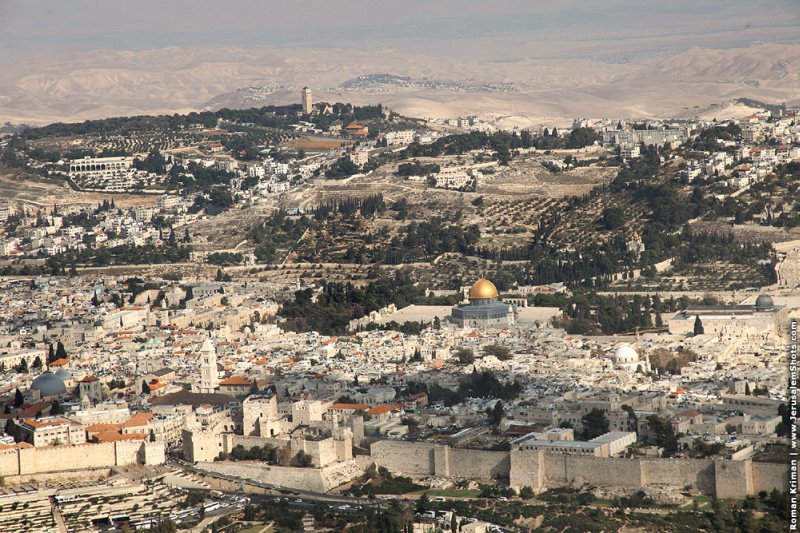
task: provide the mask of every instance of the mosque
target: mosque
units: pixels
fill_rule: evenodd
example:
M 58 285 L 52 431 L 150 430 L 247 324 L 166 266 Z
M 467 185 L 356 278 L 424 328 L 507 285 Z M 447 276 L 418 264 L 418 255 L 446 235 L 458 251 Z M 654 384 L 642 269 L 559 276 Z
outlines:
M 778 334 L 780 325 L 788 323 L 788 308 L 783 305 L 776 305 L 768 294 L 760 294 L 752 304 L 726 305 L 727 304 L 709 306 L 699 305 L 691 306 L 685 310 L 679 311 L 669 320 L 669 333 L 679 335 L 693 335 L 695 321 L 698 317 L 702 324 L 704 333 L 708 335 L 716 335 L 729 334 L 740 335 L 748 331 L 771 335 Z
M 469 301 L 458 305 L 452 308 L 450 320 L 461 327 L 483 328 L 500 327 L 507 327 L 515 324 L 517 320 L 517 310 L 515 305 L 499 301 L 499 294 L 494 284 L 488 280 L 481 278 L 470 287 L 468 294 Z

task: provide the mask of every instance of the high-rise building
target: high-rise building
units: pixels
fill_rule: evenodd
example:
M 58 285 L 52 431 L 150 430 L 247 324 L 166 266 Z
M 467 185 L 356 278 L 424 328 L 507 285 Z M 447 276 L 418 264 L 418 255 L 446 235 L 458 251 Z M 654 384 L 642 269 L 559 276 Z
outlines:
M 200 393 L 213 393 L 219 387 L 217 363 L 216 351 L 210 339 L 206 339 L 201 348 L 200 353 L 201 358 L 200 373 Z
M 302 89 L 302 110 L 304 114 L 310 114 L 312 110 L 312 96 L 311 89 L 307 86 Z

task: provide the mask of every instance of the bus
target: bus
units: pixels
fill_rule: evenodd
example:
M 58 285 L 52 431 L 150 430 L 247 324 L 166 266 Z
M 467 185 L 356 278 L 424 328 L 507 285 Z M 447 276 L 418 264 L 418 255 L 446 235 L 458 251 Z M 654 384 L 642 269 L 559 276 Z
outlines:
M 61 504 L 66 503 L 82 501 L 83 498 L 77 495 L 56 495 L 54 498 L 57 504 Z

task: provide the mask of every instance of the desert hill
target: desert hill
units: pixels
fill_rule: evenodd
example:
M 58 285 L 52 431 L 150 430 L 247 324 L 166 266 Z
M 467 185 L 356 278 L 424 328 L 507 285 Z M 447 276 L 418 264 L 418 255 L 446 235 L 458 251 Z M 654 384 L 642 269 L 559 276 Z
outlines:
M 723 49 L 695 48 L 676 54 L 616 64 L 584 59 L 528 59 L 500 62 L 452 59 L 390 50 L 302 49 L 168 48 L 140 51 L 97 51 L 61 56 L 33 57 L 25 64 L 0 61 L 0 122 L 41 124 L 56 121 L 72 121 L 119 115 L 186 112 L 193 110 L 299 102 L 299 88 L 310 85 L 317 100 L 346 101 L 361 104 L 381 102 L 406 115 L 425 117 L 464 115 L 511 115 L 521 117 L 520 123 L 566 121 L 575 116 L 645 117 L 702 114 L 704 109 L 743 97 L 770 103 L 800 104 L 800 45 L 758 44 L 743 48 Z M 713 111 L 723 119 L 724 106 Z

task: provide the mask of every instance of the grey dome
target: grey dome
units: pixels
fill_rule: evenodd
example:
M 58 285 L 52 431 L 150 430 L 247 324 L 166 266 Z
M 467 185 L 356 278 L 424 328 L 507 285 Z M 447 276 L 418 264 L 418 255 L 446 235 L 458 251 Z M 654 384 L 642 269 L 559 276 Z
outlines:
M 73 376 L 71 372 L 62 367 L 57 370 L 54 374 L 54 375 L 63 380 L 68 380 L 72 378 Z
M 43 373 L 36 378 L 34 380 L 31 386 L 31 390 L 39 390 L 42 396 L 51 396 L 66 393 L 66 387 L 63 381 L 56 375 L 48 371 Z
M 757 297 L 755 304 L 755 309 L 765 309 L 773 307 L 774 305 L 773 299 L 769 295 L 763 294 Z

